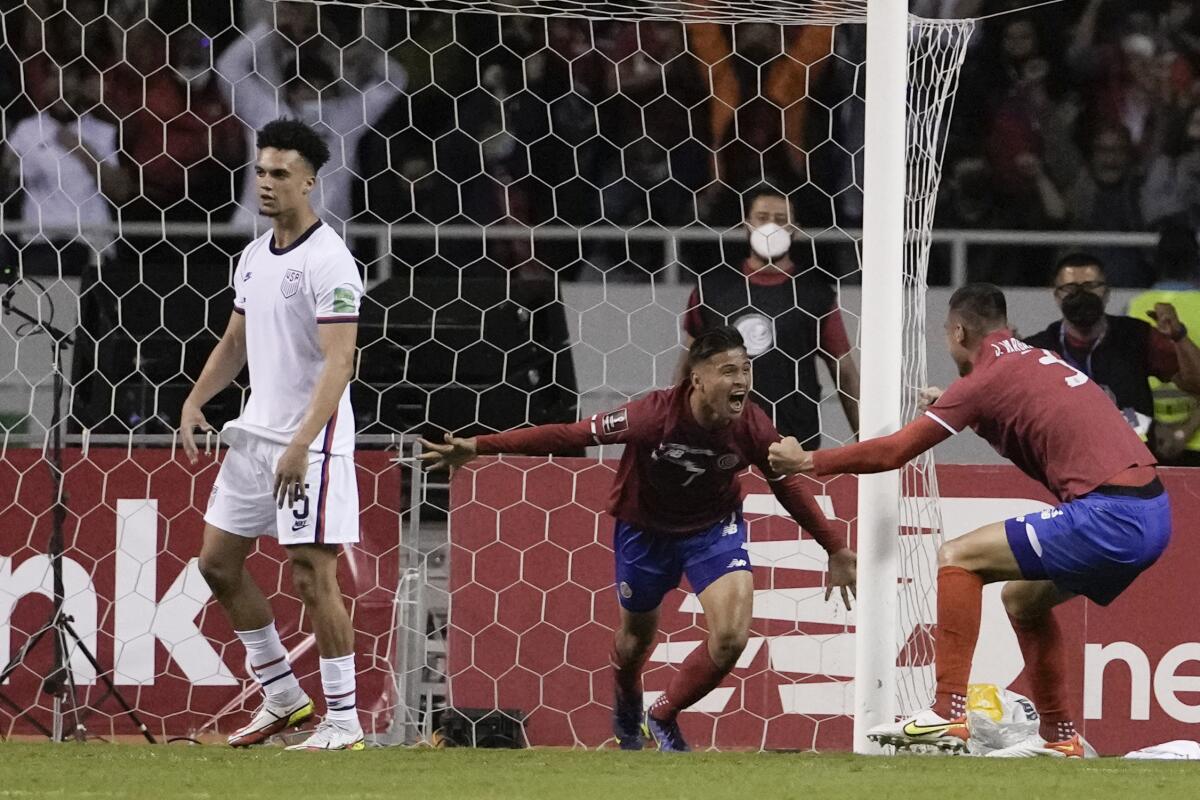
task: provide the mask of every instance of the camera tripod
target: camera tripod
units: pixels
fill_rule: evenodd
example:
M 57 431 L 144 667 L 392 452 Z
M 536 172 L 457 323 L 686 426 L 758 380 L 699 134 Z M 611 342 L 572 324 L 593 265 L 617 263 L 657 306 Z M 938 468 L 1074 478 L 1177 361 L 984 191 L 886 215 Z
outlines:
M 46 553 L 50 560 L 52 575 L 52 609 L 49 619 L 29 637 L 0 673 L 0 686 L 23 664 L 33 649 L 47 636 L 52 636 L 54 651 L 52 669 L 42 680 L 42 690 L 53 698 L 53 714 L 50 728 L 31 718 L 33 725 L 53 741 L 64 741 L 69 737 L 79 741 L 86 740 L 87 734 L 78 700 L 78 690 L 68 656 L 72 645 L 85 657 L 106 689 L 106 694 L 114 699 L 148 742 L 157 743 L 134 709 L 124 698 L 72 625 L 73 618 L 63 610 L 65 595 L 62 564 L 64 541 L 63 531 L 67 510 L 63 482 L 62 438 L 62 403 L 65 385 L 62 363 L 62 349 L 73 344 L 72 337 L 64 331 L 13 306 L 12 299 L 18 282 L 8 275 L 0 275 L 0 282 L 11 283 L 0 302 L 4 314 L 17 316 L 34 329 L 49 336 L 53 346 L 53 407 L 50 428 L 50 457 L 48 461 L 53 489 L 52 526 Z M 20 714 L 26 713 L 17 703 L 0 693 L 0 701 Z M 71 728 L 66 729 L 67 706 L 71 717 Z

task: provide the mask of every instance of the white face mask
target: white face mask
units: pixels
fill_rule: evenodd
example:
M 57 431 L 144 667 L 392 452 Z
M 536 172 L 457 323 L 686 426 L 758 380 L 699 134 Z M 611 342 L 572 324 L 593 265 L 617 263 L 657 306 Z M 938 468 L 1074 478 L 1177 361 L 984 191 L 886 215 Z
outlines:
M 774 223 L 767 223 L 751 230 L 749 240 L 751 248 L 758 256 L 769 261 L 773 261 L 787 254 L 791 245 L 791 231 Z

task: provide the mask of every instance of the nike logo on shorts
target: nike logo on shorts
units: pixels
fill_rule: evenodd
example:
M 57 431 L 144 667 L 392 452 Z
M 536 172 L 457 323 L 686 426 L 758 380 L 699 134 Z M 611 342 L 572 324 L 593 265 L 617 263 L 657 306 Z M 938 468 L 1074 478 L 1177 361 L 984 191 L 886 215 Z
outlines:
M 297 531 L 302 529 L 307 526 L 309 520 L 302 520 L 294 523 L 292 527 L 292 531 Z

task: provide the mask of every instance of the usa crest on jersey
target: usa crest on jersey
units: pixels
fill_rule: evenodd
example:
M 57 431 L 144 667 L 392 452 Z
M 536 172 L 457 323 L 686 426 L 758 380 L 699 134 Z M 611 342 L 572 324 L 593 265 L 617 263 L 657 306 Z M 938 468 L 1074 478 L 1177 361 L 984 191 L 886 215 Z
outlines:
M 296 294 L 299 289 L 300 283 L 303 273 L 301 270 L 289 269 L 285 271 L 283 279 L 281 283 L 281 292 L 285 298 L 290 298 Z

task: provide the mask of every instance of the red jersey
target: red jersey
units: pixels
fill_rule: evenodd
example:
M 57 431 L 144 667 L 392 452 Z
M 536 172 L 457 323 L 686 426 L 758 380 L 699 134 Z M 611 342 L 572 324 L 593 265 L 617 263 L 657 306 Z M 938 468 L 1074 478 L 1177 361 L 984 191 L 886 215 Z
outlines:
M 616 518 L 658 534 L 689 535 L 710 527 L 739 509 L 744 495 L 737 474 L 751 464 L 769 478 L 774 494 L 797 522 L 831 553 L 845 546 L 845 536 L 837 536 L 801 480 L 795 476 L 777 479 L 768 466 L 768 448 L 781 438 L 765 413 L 751 402 L 728 426 L 711 431 L 697 423 L 690 408 L 690 384 L 681 384 L 671 389 L 654 391 L 618 409 L 569 424 L 547 425 L 476 437 L 476 448 L 479 455 L 505 453 L 540 454 L 560 449 L 603 444 L 625 444 L 607 510 Z
M 999 452 L 1065 502 L 1083 496 L 1127 468 L 1155 465 L 1155 459 L 1104 391 L 1086 376 L 1048 350 L 1031 348 L 1004 330 L 986 337 L 970 375 L 952 384 L 926 414 L 955 433 L 969 426 Z
M 1050 351 L 1032 347 L 1013 337 L 1011 331 L 1000 330 L 986 337 L 969 375 L 953 383 L 926 413 L 892 435 L 812 454 L 815 474 L 880 472 L 894 469 L 969 426 L 1029 476 L 1046 486 L 1061 502 L 1073 501 L 1129 468 L 1152 466 L 1157 462 L 1111 400 L 1093 381 Z

